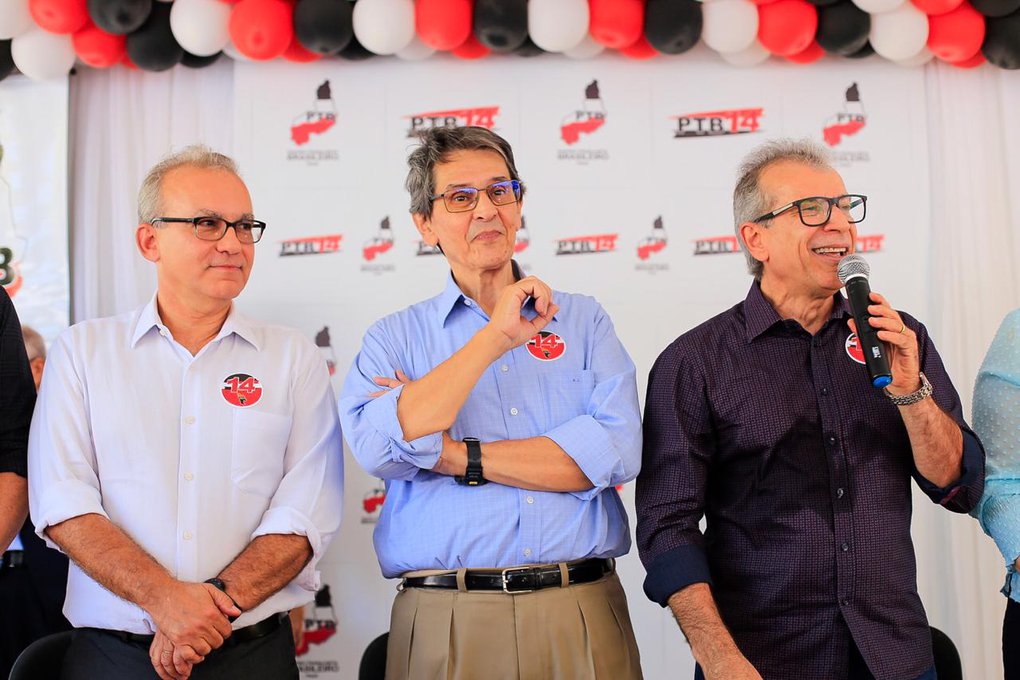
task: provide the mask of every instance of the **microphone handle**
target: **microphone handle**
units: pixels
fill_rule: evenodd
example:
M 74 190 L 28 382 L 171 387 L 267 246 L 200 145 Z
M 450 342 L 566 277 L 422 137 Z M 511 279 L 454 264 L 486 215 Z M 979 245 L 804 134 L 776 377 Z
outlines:
M 877 337 L 877 332 L 869 322 L 871 316 L 867 311 L 867 307 L 871 304 L 870 297 L 871 290 L 868 278 L 861 276 L 850 278 L 845 285 L 849 302 L 858 330 L 858 339 L 873 386 L 877 388 L 883 388 L 892 382 L 892 378 L 885 346 Z

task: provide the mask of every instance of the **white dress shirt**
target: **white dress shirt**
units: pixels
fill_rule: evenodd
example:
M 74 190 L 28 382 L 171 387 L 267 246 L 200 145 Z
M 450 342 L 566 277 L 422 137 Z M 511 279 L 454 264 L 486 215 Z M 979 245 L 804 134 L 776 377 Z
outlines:
M 30 432 L 29 451 L 30 509 L 37 533 L 46 540 L 45 528 L 83 514 L 96 513 L 110 519 L 180 581 L 199 582 L 217 575 L 258 535 L 293 534 L 306 536 L 314 553 L 309 564 L 291 583 L 233 623 L 237 629 L 309 601 L 320 585 L 316 564 L 340 526 L 343 478 L 340 428 L 326 366 L 314 345 L 295 330 L 258 323 L 232 310 L 218 335 L 194 356 L 176 341 L 159 318 L 155 298 L 134 313 L 77 324 L 63 333 L 51 348 Z M 74 626 L 113 629 L 145 634 L 155 632 L 151 617 L 141 608 L 110 593 L 71 562 L 64 613 Z

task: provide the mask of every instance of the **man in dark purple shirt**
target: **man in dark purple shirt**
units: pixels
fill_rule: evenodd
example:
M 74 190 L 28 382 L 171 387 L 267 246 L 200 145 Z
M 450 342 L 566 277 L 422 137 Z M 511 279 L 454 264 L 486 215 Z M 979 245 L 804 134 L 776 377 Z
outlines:
M 984 452 L 963 419 L 960 400 L 922 323 L 892 308 L 882 295 L 872 294 L 872 324 L 887 347 L 894 381 L 884 391 L 872 387 L 837 274 L 838 259 L 855 249 L 856 223 L 864 218 L 866 197 L 848 194 L 840 175 L 829 166 L 825 150 L 809 142 L 782 140 L 761 146 L 745 159 L 734 195 L 735 225 L 755 279 L 744 301 L 679 337 L 662 353 L 651 371 L 646 402 L 643 465 L 637 484 L 638 545 L 647 573 L 644 589 L 651 599 L 672 609 L 707 680 L 836 680 L 866 678 L 907 680 L 935 678 L 930 633 L 916 585 L 916 565 L 910 536 L 911 476 L 932 500 L 958 513 L 973 508 L 983 489 Z

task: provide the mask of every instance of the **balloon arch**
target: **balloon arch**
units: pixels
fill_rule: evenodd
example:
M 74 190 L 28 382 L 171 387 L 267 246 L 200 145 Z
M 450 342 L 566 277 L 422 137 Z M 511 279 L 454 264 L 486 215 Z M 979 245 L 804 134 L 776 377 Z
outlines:
M 306 62 L 336 56 L 353 61 L 385 54 L 416 61 L 442 51 L 464 59 L 477 59 L 502 52 L 527 56 L 556 51 L 574 58 L 588 58 L 608 48 L 636 60 L 683 53 L 701 40 L 732 64 L 751 67 L 773 55 L 806 65 L 827 54 L 854 59 L 876 54 L 902 65 L 919 65 L 935 58 L 966 69 L 988 62 L 1003 69 L 1020 69 L 1020 0 L 653 0 L 172 0 L 0 0 L 0 80 L 16 68 L 32 79 L 48 79 L 66 75 L 77 60 L 94 68 L 121 66 L 159 72 L 180 65 L 202 68 L 226 54 L 234 59 Z

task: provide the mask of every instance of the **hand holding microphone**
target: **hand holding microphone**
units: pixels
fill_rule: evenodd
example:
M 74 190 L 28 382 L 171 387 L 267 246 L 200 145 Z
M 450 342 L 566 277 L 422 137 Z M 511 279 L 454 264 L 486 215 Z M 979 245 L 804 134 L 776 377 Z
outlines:
M 899 396 L 915 392 L 921 385 L 918 347 L 916 333 L 905 324 L 900 316 L 882 295 L 871 292 L 869 281 L 870 267 L 860 254 L 851 254 L 841 259 L 838 268 L 838 275 L 845 288 L 854 319 L 850 322 L 851 329 L 857 334 L 873 386 L 885 387 L 890 394 Z

